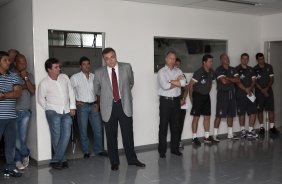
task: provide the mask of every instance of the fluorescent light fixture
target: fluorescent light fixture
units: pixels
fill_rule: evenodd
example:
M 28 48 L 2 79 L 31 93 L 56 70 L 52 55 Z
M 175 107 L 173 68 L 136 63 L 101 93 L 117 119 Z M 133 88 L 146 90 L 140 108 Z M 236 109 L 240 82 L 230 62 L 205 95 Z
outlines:
M 255 6 L 261 6 L 264 4 L 257 2 L 248 1 L 242 0 L 217 0 L 219 1 L 231 3 L 241 4 Z

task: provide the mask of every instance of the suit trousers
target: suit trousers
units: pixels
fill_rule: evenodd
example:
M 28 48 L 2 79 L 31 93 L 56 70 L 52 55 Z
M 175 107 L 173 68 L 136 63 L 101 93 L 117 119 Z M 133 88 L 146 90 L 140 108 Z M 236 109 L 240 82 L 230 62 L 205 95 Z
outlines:
M 167 139 L 168 125 L 170 126 L 171 138 L 170 144 L 171 152 L 175 152 L 179 151 L 180 133 L 180 102 L 179 98 L 169 99 L 160 98 L 159 113 L 160 118 L 159 131 L 159 143 L 158 150 L 160 154 L 164 154 L 166 153 L 167 145 Z
M 123 145 L 127 160 L 128 164 L 133 164 L 137 162 L 137 157 L 134 149 L 133 128 L 133 121 L 132 117 L 127 117 L 124 112 L 123 110 L 121 101 L 120 100 L 118 101 L 113 103 L 112 109 L 111 116 L 108 122 L 105 122 L 105 128 L 107 139 L 107 145 L 109 158 L 112 165 L 115 164 L 119 165 L 120 161 L 119 162 L 118 147 L 117 137 L 118 129 L 118 122 L 120 125 L 121 133 L 122 135 Z

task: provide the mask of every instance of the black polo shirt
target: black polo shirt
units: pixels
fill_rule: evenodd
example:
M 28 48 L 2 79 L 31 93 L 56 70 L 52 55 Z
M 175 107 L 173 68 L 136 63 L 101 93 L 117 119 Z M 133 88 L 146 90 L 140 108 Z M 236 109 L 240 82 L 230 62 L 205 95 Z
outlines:
M 266 63 L 265 62 L 265 66 L 262 68 L 258 65 L 257 64 L 254 68 L 254 71 L 256 76 L 257 82 L 262 88 L 265 88 L 267 86 L 271 76 L 272 78 L 274 75 L 273 69 L 271 65 Z
M 192 80 L 196 82 L 193 86 L 193 91 L 197 92 L 204 95 L 209 94 L 210 91 L 212 86 L 212 80 L 216 79 L 215 78 L 215 74 L 213 70 L 212 69 L 208 72 L 202 67 L 200 68 L 194 72 L 193 77 L 192 75 Z
M 233 83 L 227 84 L 223 84 L 220 80 L 221 77 L 234 77 L 238 76 L 238 74 L 235 68 L 230 66 L 226 70 L 222 65 L 218 67 L 215 72 L 216 77 L 217 81 L 217 90 L 227 91 L 232 90 L 236 89 L 235 88 L 234 84 Z
M 252 82 L 252 80 L 256 78 L 256 76 L 252 67 L 248 66 L 246 67 L 248 68 L 243 68 L 242 65 L 238 65 L 236 68 L 237 71 L 239 75 L 241 83 L 243 84 L 243 86 L 247 88 L 251 86 Z M 236 87 L 236 96 L 238 97 L 242 97 L 246 96 L 246 92 L 237 86 Z

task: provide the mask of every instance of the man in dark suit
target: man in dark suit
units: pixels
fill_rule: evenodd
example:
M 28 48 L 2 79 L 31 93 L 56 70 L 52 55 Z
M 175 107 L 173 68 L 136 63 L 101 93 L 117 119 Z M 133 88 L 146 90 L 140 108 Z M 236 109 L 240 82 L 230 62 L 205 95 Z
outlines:
M 139 167 L 145 167 L 145 164 L 140 162 L 137 158 L 134 148 L 133 131 L 132 106 L 132 97 L 131 90 L 134 84 L 134 78 L 132 69 L 130 64 L 118 62 L 117 59 L 115 50 L 111 48 L 105 48 L 102 53 L 103 58 L 106 64 L 106 66 L 100 68 L 95 71 L 94 84 L 94 89 L 96 94 L 100 99 L 100 107 L 102 119 L 105 123 L 105 127 L 107 139 L 107 144 L 109 157 L 111 164 L 111 169 L 115 171 L 119 169 L 119 162 L 117 136 L 118 122 L 119 122 L 123 139 L 123 144 L 127 160 L 129 165 L 135 165 Z

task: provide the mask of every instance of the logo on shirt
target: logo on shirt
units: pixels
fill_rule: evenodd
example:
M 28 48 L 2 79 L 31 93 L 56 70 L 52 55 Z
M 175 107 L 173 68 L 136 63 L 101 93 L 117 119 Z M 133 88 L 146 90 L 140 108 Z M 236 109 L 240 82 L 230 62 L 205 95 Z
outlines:
M 203 78 L 201 81 L 201 84 L 205 84 L 206 82 L 205 78 L 204 80 Z
M 244 79 L 245 78 L 244 74 L 241 74 L 240 77 L 240 79 Z

